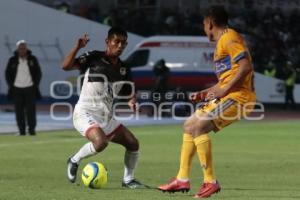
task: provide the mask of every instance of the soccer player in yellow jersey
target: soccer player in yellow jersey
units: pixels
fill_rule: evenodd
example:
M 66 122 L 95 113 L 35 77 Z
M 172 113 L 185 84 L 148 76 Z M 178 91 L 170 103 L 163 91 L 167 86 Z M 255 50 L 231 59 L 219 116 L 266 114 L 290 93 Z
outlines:
M 219 6 L 212 6 L 207 11 L 204 17 L 204 30 L 210 41 L 216 42 L 216 48 L 214 54 L 214 69 L 218 79 L 218 83 L 212 87 L 202 91 L 191 94 L 191 100 L 196 102 L 204 100 L 208 101 L 190 117 L 186 121 L 183 126 L 184 130 L 180 161 L 180 168 L 176 177 L 167 184 L 159 186 L 158 189 L 164 192 L 190 191 L 190 186 L 189 178 L 192 158 L 197 154 L 203 170 L 203 183 L 194 198 L 204 198 L 209 197 L 213 194 L 219 192 L 221 189 L 220 183 L 217 181 L 213 165 L 211 140 L 208 134 L 212 131 L 216 132 L 230 124 L 248 115 L 252 110 L 256 100 L 256 96 L 253 87 L 253 68 L 250 54 L 243 38 L 234 30 L 228 27 L 228 15 L 224 8 Z

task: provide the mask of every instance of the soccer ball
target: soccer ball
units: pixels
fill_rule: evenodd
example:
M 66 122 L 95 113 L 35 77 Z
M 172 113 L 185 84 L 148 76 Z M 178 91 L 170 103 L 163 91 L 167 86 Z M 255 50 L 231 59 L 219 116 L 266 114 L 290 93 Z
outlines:
M 81 177 L 84 185 L 91 188 L 95 189 L 99 189 L 103 187 L 107 184 L 108 174 L 106 169 L 102 163 L 98 162 L 92 162 L 90 163 L 89 163 L 83 168 L 82 175 Z

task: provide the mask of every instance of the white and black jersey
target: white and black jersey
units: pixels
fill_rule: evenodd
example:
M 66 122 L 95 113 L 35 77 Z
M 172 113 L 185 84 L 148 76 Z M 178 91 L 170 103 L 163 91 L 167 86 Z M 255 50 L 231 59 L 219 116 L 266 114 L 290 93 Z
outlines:
M 130 73 L 130 71 L 120 59 L 119 59 L 117 64 L 114 66 L 104 52 L 98 51 L 90 51 L 92 52 L 87 52 L 80 56 L 74 62 L 79 65 L 80 70 L 84 77 L 83 79 L 81 91 L 79 99 L 77 105 L 81 108 L 86 109 L 92 111 L 97 111 L 101 110 L 102 113 L 111 114 L 114 99 L 120 97 L 129 96 L 133 91 Z

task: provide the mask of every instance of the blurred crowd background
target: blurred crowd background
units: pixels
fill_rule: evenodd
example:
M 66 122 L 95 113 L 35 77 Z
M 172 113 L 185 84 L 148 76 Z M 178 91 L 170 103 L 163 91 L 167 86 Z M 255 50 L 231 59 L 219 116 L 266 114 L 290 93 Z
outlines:
M 204 35 L 202 24 L 202 13 L 205 8 L 200 6 L 206 1 L 197 0 L 182 1 L 180 0 L 173 1 L 167 0 L 162 1 L 152 0 L 115 0 L 111 1 L 93 0 L 59 0 L 55 1 L 45 0 L 31 0 L 84 18 L 111 26 L 118 26 L 123 28 L 130 32 L 143 36 L 162 35 Z M 258 9 L 253 6 L 253 0 L 231 0 L 232 4 L 227 5 L 230 15 L 230 26 L 244 34 L 248 41 L 252 53 L 255 69 L 258 72 L 281 79 L 285 79 L 289 72 L 286 67 L 288 65 L 296 70 L 298 75 L 296 82 L 300 82 L 300 46 L 300 38 L 298 34 L 300 31 L 300 24 L 297 22 L 300 17 L 300 13 L 298 8 L 291 9 L 287 12 L 280 7 L 268 6 Z M 243 1 L 244 7 L 234 6 Z M 218 0 L 217 3 L 228 2 L 224 0 Z

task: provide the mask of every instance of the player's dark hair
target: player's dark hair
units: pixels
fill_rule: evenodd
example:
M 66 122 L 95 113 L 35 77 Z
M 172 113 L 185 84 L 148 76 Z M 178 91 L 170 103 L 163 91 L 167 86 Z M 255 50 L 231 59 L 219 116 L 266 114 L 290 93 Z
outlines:
M 208 18 L 212 19 L 213 23 L 217 26 L 224 26 L 228 25 L 228 14 L 224 8 L 223 6 L 211 6 L 211 7 L 207 9 L 204 15 L 204 18 Z
M 128 36 L 126 31 L 118 27 L 111 27 L 108 32 L 108 36 L 106 37 L 110 38 L 114 35 L 121 35 L 126 37 L 127 38 Z

